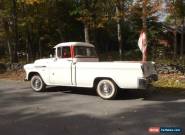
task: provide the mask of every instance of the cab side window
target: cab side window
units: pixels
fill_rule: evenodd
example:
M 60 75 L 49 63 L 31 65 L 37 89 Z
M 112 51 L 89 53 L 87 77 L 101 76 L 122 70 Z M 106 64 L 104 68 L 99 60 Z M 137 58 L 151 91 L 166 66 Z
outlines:
M 62 58 L 70 58 L 71 57 L 70 48 L 71 47 L 62 47 Z

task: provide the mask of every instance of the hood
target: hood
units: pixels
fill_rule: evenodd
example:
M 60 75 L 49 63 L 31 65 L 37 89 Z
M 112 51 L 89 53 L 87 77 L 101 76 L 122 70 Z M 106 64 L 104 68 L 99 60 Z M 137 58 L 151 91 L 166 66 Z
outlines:
M 35 61 L 34 64 L 37 65 L 47 65 L 50 61 L 54 59 L 55 58 L 48 58 L 46 59 L 40 59 Z

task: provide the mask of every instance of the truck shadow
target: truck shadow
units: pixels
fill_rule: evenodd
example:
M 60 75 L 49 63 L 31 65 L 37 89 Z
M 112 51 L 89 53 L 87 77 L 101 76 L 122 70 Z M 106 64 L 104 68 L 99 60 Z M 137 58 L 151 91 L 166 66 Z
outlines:
M 171 101 L 180 100 L 184 99 L 185 101 L 185 89 L 177 88 L 171 88 L 165 87 L 167 88 L 154 88 L 150 91 L 146 93 L 145 101 L 146 100 L 161 101 Z
M 117 100 L 122 100 L 135 99 L 142 98 L 143 100 L 158 101 L 172 101 L 176 100 L 185 99 L 185 89 L 175 88 L 160 88 L 152 87 L 154 88 L 143 90 L 124 90 L 120 91 L 119 95 L 118 96 Z
M 59 92 L 75 94 L 84 95 L 97 96 L 95 89 L 89 88 L 82 88 L 70 87 L 66 87 L 60 86 L 58 87 L 51 87 L 47 88 L 46 92 Z
M 185 89 L 175 88 L 160 88 L 152 87 L 151 89 L 141 90 L 134 89 L 130 90 L 126 89 L 120 89 L 118 95 L 115 100 L 129 100 L 140 99 L 154 101 L 172 101 L 176 100 L 185 99 Z M 47 92 L 60 92 L 68 94 L 86 95 L 91 96 L 98 96 L 95 89 L 80 88 L 68 87 L 49 87 L 48 89 L 47 87 Z

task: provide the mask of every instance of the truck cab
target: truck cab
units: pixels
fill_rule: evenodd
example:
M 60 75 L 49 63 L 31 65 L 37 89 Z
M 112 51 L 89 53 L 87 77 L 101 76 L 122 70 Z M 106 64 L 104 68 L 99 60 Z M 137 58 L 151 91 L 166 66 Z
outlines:
M 55 56 L 56 60 L 62 59 L 65 60 L 70 61 L 70 60 L 74 62 L 98 62 L 99 60 L 97 56 L 97 55 L 94 45 L 88 43 L 78 42 L 66 42 L 68 43 L 63 43 L 59 44 L 54 47 L 55 49 Z
M 57 85 L 61 84 L 65 86 L 74 86 L 78 85 L 76 83 L 75 77 L 76 79 L 76 63 L 83 62 L 98 62 L 99 60 L 97 56 L 95 48 L 92 44 L 79 42 L 68 42 L 66 43 L 62 43 L 55 46 L 55 56 L 54 60 L 50 62 L 49 67 L 49 74 L 50 72 L 49 82 L 52 84 Z M 65 79 L 62 79 L 62 77 L 65 77 Z

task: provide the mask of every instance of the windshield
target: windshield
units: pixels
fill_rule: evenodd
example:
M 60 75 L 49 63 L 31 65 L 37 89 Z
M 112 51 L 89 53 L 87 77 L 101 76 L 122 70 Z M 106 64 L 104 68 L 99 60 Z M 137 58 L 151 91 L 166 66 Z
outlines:
M 90 47 L 80 46 L 75 46 L 74 49 L 74 54 L 75 58 L 82 57 L 97 57 L 97 55 L 94 47 Z

